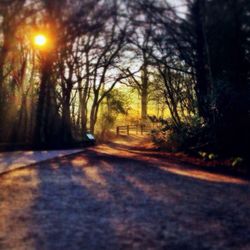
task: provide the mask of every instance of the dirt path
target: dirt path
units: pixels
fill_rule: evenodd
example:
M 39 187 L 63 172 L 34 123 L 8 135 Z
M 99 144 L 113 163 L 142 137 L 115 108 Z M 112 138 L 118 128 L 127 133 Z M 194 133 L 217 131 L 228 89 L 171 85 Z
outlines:
M 118 142 L 108 145 L 101 145 L 74 156 L 63 158 L 23 169 L 16 170 L 0 176 L 0 250 L 16 249 L 20 250 L 41 249 L 49 250 L 100 249 L 114 250 L 123 249 L 195 249 L 199 250 L 206 249 L 250 249 L 250 184 L 243 180 L 212 173 L 181 165 L 170 161 L 163 156 L 157 157 L 150 150 L 150 144 L 147 149 L 133 142 L 127 143 Z

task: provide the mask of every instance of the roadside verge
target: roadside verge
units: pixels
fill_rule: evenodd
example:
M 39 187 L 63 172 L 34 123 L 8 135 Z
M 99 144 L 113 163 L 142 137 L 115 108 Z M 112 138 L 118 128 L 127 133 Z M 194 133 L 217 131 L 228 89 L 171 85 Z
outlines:
M 78 153 L 83 151 L 85 149 L 74 149 L 72 150 L 54 150 L 44 151 L 46 150 L 40 151 L 21 151 L 5 152 L 1 152 L 0 155 L 0 174 L 17 169 L 21 168 L 41 162 L 49 160 L 60 157 L 62 157 Z

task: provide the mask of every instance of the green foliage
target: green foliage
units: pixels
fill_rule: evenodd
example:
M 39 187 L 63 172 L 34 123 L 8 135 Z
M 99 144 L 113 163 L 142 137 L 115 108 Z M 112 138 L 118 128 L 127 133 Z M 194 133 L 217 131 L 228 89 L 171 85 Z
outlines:
M 199 153 L 198 151 L 199 157 L 200 155 L 203 159 L 208 160 L 214 160 L 219 156 L 215 155 L 217 154 L 211 153 L 200 151 Z
M 172 151 L 193 151 L 197 152 L 203 150 L 211 148 L 212 142 L 212 136 L 210 132 L 208 127 L 204 124 L 203 120 L 197 117 L 192 117 L 187 121 L 182 123 L 177 127 L 174 122 L 170 119 L 166 121 L 164 126 L 160 129 L 152 133 L 153 139 L 155 143 L 168 149 Z M 206 157 L 211 159 L 215 157 L 215 156 L 211 154 Z
M 195 86 L 197 101 L 198 116 L 202 117 L 206 123 L 203 127 L 192 122 L 180 124 L 180 128 L 171 132 L 170 139 L 176 139 L 181 148 L 199 148 L 203 146 L 207 149 L 200 151 L 213 152 L 229 155 L 243 155 L 249 158 L 249 75 L 250 63 L 248 50 L 249 46 L 249 5 L 246 0 L 236 1 L 222 1 L 213 0 L 209 1 L 191 1 L 188 7 L 189 11 L 187 20 L 181 24 L 182 30 L 182 36 L 190 45 L 190 49 L 181 50 L 182 58 L 195 70 Z M 209 154 L 205 157 L 209 160 Z
M 244 159 L 240 157 L 237 157 L 233 159 L 232 162 L 232 167 L 238 167 L 242 165 L 244 161 Z
M 99 128 L 100 132 L 100 135 L 101 139 L 105 139 L 106 135 L 114 126 L 116 122 L 118 115 L 121 114 L 126 115 L 127 113 L 127 109 L 126 111 L 127 105 L 125 95 L 120 92 L 117 90 L 113 90 L 113 91 L 109 93 L 106 97 L 106 101 L 103 105 L 102 107 L 103 109 L 101 113 L 100 120 L 101 127 Z
M 126 100 L 124 95 L 117 90 L 113 90 L 113 92 L 112 92 L 107 95 L 108 105 L 110 110 L 112 110 L 112 112 L 117 113 L 123 114 L 127 114 L 126 107 L 125 109 L 126 104 Z

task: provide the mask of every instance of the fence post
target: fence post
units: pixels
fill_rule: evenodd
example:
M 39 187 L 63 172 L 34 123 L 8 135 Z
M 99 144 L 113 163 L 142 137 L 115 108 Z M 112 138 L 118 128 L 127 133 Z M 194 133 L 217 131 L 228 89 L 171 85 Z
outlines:
M 127 127 L 127 135 L 129 135 L 129 124 Z
M 119 128 L 119 125 L 116 129 L 116 132 L 118 136 L 119 134 L 120 130 L 119 132 L 120 129 Z
M 141 125 L 141 135 L 143 135 L 143 125 Z

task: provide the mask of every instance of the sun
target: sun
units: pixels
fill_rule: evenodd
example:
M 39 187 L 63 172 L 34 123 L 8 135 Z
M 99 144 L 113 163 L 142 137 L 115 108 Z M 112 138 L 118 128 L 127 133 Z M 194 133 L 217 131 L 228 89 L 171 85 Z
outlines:
M 42 34 L 39 34 L 34 37 L 34 41 L 35 45 L 39 46 L 40 47 L 44 47 L 47 43 L 47 38 L 46 36 Z

